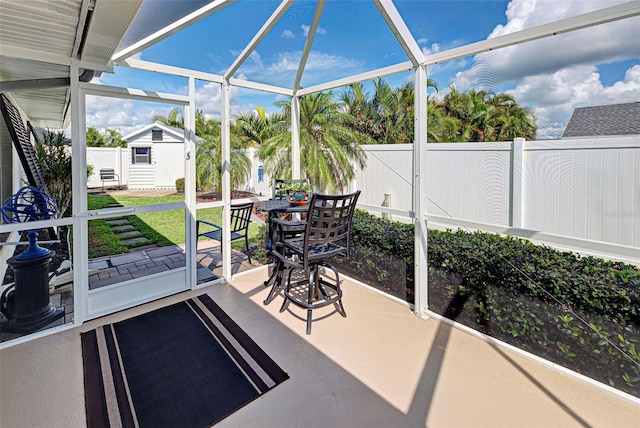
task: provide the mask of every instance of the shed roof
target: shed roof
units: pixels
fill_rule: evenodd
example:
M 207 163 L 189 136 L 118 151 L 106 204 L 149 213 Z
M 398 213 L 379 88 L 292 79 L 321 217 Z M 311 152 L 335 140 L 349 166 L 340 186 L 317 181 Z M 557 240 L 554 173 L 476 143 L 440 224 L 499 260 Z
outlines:
M 124 140 L 129 141 L 153 129 L 159 129 L 164 131 L 174 136 L 179 139 L 184 139 L 184 130 L 180 128 L 172 127 L 163 124 L 163 123 L 156 121 L 123 137 Z M 196 136 L 196 142 L 202 141 L 201 137 Z
M 563 134 L 563 138 L 601 136 L 624 135 L 640 135 L 640 102 L 629 103 L 576 108 Z

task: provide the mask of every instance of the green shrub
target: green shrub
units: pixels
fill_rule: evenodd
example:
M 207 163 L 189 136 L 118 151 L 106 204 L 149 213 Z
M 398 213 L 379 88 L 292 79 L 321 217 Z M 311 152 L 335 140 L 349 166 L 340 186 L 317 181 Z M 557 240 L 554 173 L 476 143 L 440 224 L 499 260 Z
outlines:
M 176 187 L 176 191 L 179 193 L 184 193 L 185 189 L 185 178 L 178 178 L 175 183 Z
M 482 232 L 468 232 L 460 229 L 443 231 L 430 229 L 428 235 L 429 308 L 435 312 L 525 350 L 637 396 L 640 377 L 640 269 L 636 266 L 558 250 L 544 245 L 536 245 L 524 239 Z M 413 263 L 414 226 L 388 220 L 357 210 L 352 227 L 352 258 L 338 262 L 344 273 L 393 295 L 414 303 Z

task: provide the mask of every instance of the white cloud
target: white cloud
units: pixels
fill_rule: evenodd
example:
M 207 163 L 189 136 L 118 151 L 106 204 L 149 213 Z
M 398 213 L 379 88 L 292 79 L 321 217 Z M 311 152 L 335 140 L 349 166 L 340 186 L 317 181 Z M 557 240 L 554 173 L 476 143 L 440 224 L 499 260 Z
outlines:
M 600 105 L 640 100 L 640 95 L 637 85 L 638 66 L 628 70 L 624 80 L 607 87 L 603 85 L 596 65 L 640 57 L 640 17 L 619 21 L 476 55 L 470 68 L 455 75 L 451 83 L 462 91 L 469 88 L 503 91 L 503 87 L 516 87 L 510 91 L 519 103 L 534 106 L 539 129 L 539 138 L 561 135 L 574 108 L 579 106 Z M 494 29 L 489 38 L 502 35 L 621 3 L 623 1 L 592 2 L 580 1 L 513 0 L 509 4 L 506 14 L 508 22 Z
M 540 130 L 537 138 L 557 138 L 561 136 L 568 120 L 576 107 L 636 102 L 640 99 L 640 65 L 634 65 L 626 71 L 624 79 L 608 86 L 603 85 L 595 66 L 578 66 L 564 69 L 550 75 L 544 75 L 528 77 L 522 83 L 509 92 L 518 100 L 523 103 L 533 103 L 534 107 L 533 111 Z
M 292 30 L 286 29 L 282 32 L 281 37 L 287 39 L 291 39 L 295 37 L 293 32 L 291 31 Z
M 247 62 L 241 67 L 240 72 L 247 79 L 279 86 L 290 87 L 297 72 L 301 59 L 302 51 L 293 51 L 281 52 L 275 55 L 271 62 L 263 61 L 259 53 L 255 50 L 256 60 Z M 330 76 L 345 76 L 362 72 L 365 64 L 361 61 L 338 55 L 334 55 L 323 52 L 311 52 L 308 56 L 303 77 L 304 84 L 314 84 L 328 80 Z
M 301 28 L 305 37 L 308 36 L 310 30 L 310 26 L 306 25 L 301 25 Z M 317 35 L 325 35 L 327 34 L 327 30 L 323 28 L 318 26 L 316 32 Z
M 204 114 L 209 116 L 214 115 L 219 115 L 221 110 L 221 88 L 219 83 L 208 82 L 203 86 L 198 88 L 196 92 L 196 108 L 202 110 Z
M 430 47 L 424 46 L 426 47 L 422 47 L 422 52 L 425 56 L 428 55 L 442 51 L 441 50 L 440 45 L 437 43 L 433 43 Z

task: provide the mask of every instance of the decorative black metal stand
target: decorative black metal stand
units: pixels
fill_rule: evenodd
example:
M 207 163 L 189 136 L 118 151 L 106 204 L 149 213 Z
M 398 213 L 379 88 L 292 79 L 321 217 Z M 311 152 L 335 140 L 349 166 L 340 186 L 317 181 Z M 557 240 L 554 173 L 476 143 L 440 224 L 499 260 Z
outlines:
M 45 255 L 33 258 L 21 259 L 19 255 L 8 260 L 7 263 L 14 271 L 15 285 L 14 294 L 11 305 L 15 309 L 8 314 L 9 320 L 0 325 L 0 331 L 11 333 L 31 333 L 64 316 L 64 310 L 55 308 L 50 302 L 49 295 L 49 264 L 55 254 L 53 251 L 48 251 Z

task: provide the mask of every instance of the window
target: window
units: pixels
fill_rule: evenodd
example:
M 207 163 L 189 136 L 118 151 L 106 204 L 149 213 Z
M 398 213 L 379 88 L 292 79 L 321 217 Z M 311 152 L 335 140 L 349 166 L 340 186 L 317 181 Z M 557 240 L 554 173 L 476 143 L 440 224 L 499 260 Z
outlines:
M 132 164 L 151 164 L 151 147 L 133 147 L 132 150 Z
M 261 183 L 265 180 L 264 179 L 263 167 L 261 164 L 258 168 L 258 182 Z
M 152 141 L 156 142 L 157 141 L 163 141 L 163 134 L 162 130 L 152 130 Z

